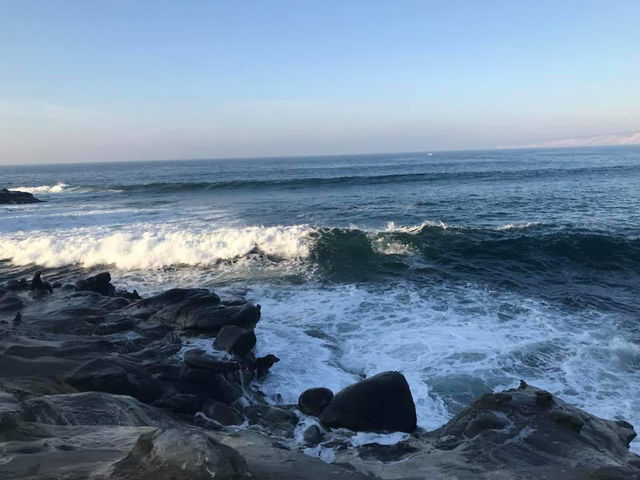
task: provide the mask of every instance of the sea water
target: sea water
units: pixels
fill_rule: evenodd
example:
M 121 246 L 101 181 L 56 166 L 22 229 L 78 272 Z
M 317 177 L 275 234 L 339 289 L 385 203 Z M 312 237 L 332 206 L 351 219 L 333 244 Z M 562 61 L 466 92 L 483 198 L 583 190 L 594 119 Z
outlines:
M 381 371 L 398 370 L 406 376 L 416 403 L 419 425 L 430 430 L 441 425 L 480 394 L 515 386 L 521 378 L 597 415 L 640 425 L 640 147 L 482 151 L 317 157 L 0 167 L 0 186 L 32 192 L 47 203 L 0 207 L 0 279 L 14 278 L 43 267 L 47 275 L 78 276 L 109 268 L 116 284 L 150 294 L 174 286 L 207 286 L 217 291 L 246 286 L 249 299 L 262 305 L 263 318 L 257 327 L 257 354 L 275 353 L 281 360 L 257 387 L 274 403 L 293 403 L 304 389 L 321 385 L 336 390 Z

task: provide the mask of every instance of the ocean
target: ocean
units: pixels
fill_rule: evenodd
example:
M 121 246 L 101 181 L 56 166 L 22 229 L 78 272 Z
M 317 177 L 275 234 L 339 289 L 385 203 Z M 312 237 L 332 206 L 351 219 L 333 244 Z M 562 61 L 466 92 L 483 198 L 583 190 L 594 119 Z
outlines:
M 479 151 L 228 160 L 168 161 L 130 163 L 0 166 L 0 187 L 32 192 L 47 203 L 0 207 L 0 281 L 28 275 L 41 268 L 50 279 L 77 278 L 108 269 L 118 287 L 135 288 L 144 296 L 174 286 L 206 286 L 215 290 L 247 288 L 249 300 L 262 304 L 263 317 L 257 328 L 257 354 L 275 353 L 281 360 L 258 386 L 272 403 L 294 403 L 305 388 L 323 385 L 336 391 L 367 375 L 394 369 L 406 375 L 416 403 L 419 426 L 436 429 L 480 394 L 515 386 L 521 378 L 601 417 L 626 420 L 640 427 L 640 147 Z

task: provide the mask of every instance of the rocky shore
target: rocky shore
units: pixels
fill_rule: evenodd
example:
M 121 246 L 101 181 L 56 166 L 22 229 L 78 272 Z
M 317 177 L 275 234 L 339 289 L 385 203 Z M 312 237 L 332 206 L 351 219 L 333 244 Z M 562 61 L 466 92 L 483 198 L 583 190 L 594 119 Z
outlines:
M 278 366 L 277 352 L 258 358 L 253 353 L 257 341 L 254 329 L 261 316 L 261 307 L 245 301 L 246 292 L 230 290 L 215 293 L 207 289 L 172 289 L 144 300 L 136 293 L 117 289 L 106 272 L 73 282 L 49 281 L 40 275 L 0 285 L 0 479 L 352 479 L 377 478 L 400 479 L 640 479 L 640 458 L 628 450 L 636 433 L 627 422 L 600 419 L 558 399 L 553 394 L 521 382 L 519 388 L 483 396 L 439 429 L 428 433 L 416 427 L 416 413 L 410 388 L 401 372 L 382 372 L 335 393 L 319 385 L 302 393 L 297 405 L 268 405 L 260 391 L 258 381 Z M 385 445 L 371 441 L 353 445 L 353 431 L 385 433 L 397 432 L 397 441 Z
M 26 192 L 11 190 L 4 188 L 0 190 L 0 204 L 22 204 L 39 203 L 43 201 L 34 197 L 33 194 Z

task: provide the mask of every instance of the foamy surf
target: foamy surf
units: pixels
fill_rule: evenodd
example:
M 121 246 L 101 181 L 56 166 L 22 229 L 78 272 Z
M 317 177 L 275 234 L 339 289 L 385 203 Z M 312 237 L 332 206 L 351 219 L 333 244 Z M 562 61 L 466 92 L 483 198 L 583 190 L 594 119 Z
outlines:
M 53 185 L 27 186 L 12 187 L 11 190 L 16 190 L 30 193 L 35 194 L 54 194 L 63 193 L 70 190 L 71 188 L 67 183 L 59 182 Z
M 160 227 L 156 225 L 138 225 L 123 232 L 115 232 L 103 229 L 79 229 L 63 233 L 34 232 L 0 236 L 0 257 L 11 259 L 12 263 L 19 265 L 35 264 L 48 267 L 56 267 L 73 264 L 88 267 L 100 265 L 112 265 L 122 270 L 151 269 L 174 265 L 185 265 L 189 266 L 208 265 L 223 260 L 228 260 L 244 256 L 256 250 L 267 255 L 279 258 L 306 258 L 309 254 L 309 227 L 302 225 L 285 227 L 281 226 L 268 227 L 256 226 L 240 228 L 222 228 L 209 231 L 175 230 L 168 226 Z
M 256 284 L 250 298 L 263 306 L 263 317 L 256 329 L 259 339 L 257 354 L 276 353 L 281 361 L 258 386 L 273 403 L 297 403 L 298 395 L 307 388 L 322 386 L 338 391 L 360 379 L 387 370 L 401 371 L 409 383 L 416 405 L 419 426 L 429 430 L 442 426 L 460 409 L 482 394 L 515 386 L 521 378 L 554 392 L 565 400 L 599 416 L 612 419 L 624 418 L 636 424 L 640 423 L 636 398 L 639 350 L 637 346 L 620 338 L 614 318 L 563 312 L 542 302 L 506 292 L 500 293 L 465 286 L 443 285 L 428 292 L 403 285 L 378 287 L 338 286 L 329 288 L 310 285 L 269 288 Z M 632 448 L 639 452 L 639 442 L 633 442 Z

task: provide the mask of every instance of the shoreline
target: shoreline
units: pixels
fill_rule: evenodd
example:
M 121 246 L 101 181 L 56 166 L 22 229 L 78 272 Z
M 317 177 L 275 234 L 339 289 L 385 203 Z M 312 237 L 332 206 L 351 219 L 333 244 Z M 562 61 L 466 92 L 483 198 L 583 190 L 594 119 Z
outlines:
M 640 457 L 627 450 L 635 432 L 630 424 L 599 419 L 523 382 L 519 388 L 482 396 L 439 429 L 428 432 L 410 425 L 411 407 L 416 414 L 408 384 L 409 400 L 398 403 L 394 388 L 404 389 L 402 372 L 370 391 L 374 376 L 331 396 L 316 412 L 304 405 L 270 405 L 254 383 L 278 367 L 277 351 L 257 359 L 252 351 L 258 339 L 252 331 L 260 318 L 260 306 L 247 302 L 242 291 L 221 292 L 219 296 L 207 289 L 173 289 L 146 299 L 114 287 L 107 272 L 69 284 L 49 284 L 45 278 L 11 282 L 0 289 L 0 391 L 0 449 L 8 460 L 0 466 L 1 478 L 62 478 L 68 474 L 107 478 L 148 478 L 186 461 L 192 479 L 213 468 L 220 478 L 275 478 L 276 471 L 280 478 L 361 478 L 362 474 L 383 478 L 408 478 L 420 474 L 433 478 L 487 478 L 495 472 L 531 479 L 561 471 L 580 478 L 610 470 L 630 478 L 640 477 Z M 162 448 L 176 442 L 194 446 L 176 453 Z M 370 403 L 382 402 L 386 407 L 373 413 L 365 411 Z M 366 391 L 367 403 L 343 391 Z M 348 426 L 379 433 L 355 433 L 342 428 Z M 197 452 L 216 459 L 214 464 L 203 463 Z M 198 339 L 194 349 L 185 349 L 185 339 Z M 327 421 L 327 404 L 335 410 L 332 421 Z M 89 445 L 95 445 L 102 453 L 88 455 Z M 203 351 L 196 346 L 209 343 L 213 344 Z M 379 434 L 394 429 L 408 432 Z M 89 443 L 88 430 L 96 430 Z M 152 445 L 150 457 L 144 446 Z

